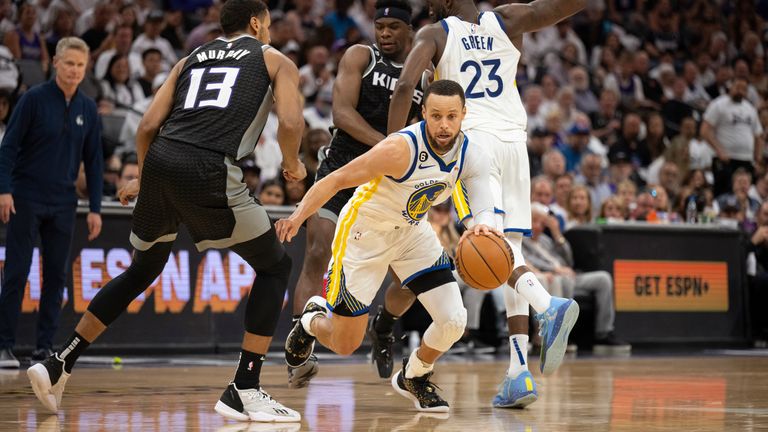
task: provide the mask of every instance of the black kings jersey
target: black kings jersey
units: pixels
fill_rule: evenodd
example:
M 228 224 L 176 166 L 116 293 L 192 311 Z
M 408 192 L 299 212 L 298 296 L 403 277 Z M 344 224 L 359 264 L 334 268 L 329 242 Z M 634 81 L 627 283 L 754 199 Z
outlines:
M 194 51 L 189 55 L 177 81 L 173 108 L 158 137 L 222 153 L 237 160 L 252 152 L 262 131 L 273 102 L 271 84 L 263 54 L 268 47 L 250 35 L 241 35 L 230 40 L 219 38 L 205 44 Z
M 396 83 L 402 71 L 402 65 L 393 62 L 382 55 L 378 48 L 374 46 L 368 46 L 371 52 L 370 62 L 363 75 L 356 109 L 360 114 L 373 128 L 386 136 L 390 100 Z M 341 129 L 336 129 L 331 145 L 341 150 L 350 152 L 357 155 L 365 153 L 370 147 L 358 141 Z M 409 119 L 414 117 L 420 108 L 423 95 L 422 83 L 419 83 L 415 89 L 409 114 Z

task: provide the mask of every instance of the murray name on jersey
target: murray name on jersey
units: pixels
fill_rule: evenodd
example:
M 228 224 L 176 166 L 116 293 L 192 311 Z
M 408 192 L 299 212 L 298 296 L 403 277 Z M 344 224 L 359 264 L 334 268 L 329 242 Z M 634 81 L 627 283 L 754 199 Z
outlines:
M 246 49 L 229 49 L 225 50 L 217 49 L 210 49 L 204 51 L 196 52 L 195 54 L 198 62 L 204 62 L 210 60 L 221 60 L 231 58 L 239 60 L 252 52 Z

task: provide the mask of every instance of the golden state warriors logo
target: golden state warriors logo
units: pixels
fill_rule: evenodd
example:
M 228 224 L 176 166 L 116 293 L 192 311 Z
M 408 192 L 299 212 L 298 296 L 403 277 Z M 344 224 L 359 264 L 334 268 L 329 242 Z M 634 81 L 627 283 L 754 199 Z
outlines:
M 408 223 L 413 225 L 417 224 L 426 214 L 433 203 L 437 198 L 446 188 L 448 184 L 441 182 L 437 182 L 420 188 L 413 192 L 409 198 L 407 203 L 406 210 L 401 213 Z

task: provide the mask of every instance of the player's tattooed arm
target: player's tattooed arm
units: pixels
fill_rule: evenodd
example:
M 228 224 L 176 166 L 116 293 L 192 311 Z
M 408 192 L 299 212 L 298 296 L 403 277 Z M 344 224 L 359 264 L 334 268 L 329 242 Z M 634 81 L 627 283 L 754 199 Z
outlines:
M 374 146 L 385 138 L 383 134 L 372 127 L 360 114 L 357 110 L 362 79 L 365 71 L 372 59 L 371 50 L 363 45 L 354 45 L 346 51 L 339 64 L 339 70 L 333 88 L 332 116 L 336 127 L 343 130 L 356 140 L 368 146 Z
M 439 51 L 439 43 L 440 33 L 444 33 L 443 28 L 439 25 L 429 25 L 419 30 L 414 38 L 413 47 L 406 59 L 400 76 L 395 86 L 390 103 L 388 117 L 388 132 L 393 133 L 405 127 L 409 119 L 408 117 L 415 88 L 422 80 L 424 71 L 430 68 L 432 63 L 437 64 L 437 58 Z
M 398 134 L 393 134 L 375 146 L 369 151 L 321 180 L 311 187 L 290 217 L 278 221 L 275 226 L 280 241 L 290 241 L 297 233 L 303 222 L 339 191 L 343 189 L 353 188 L 386 175 L 396 178 L 401 178 L 409 169 L 412 156 L 410 146 L 404 137 Z
M 510 38 L 518 37 L 524 33 L 536 31 L 548 26 L 550 26 L 581 11 L 586 6 L 586 0 L 535 0 L 527 4 L 517 3 L 513 3 L 500 6 L 493 10 L 501 15 Z

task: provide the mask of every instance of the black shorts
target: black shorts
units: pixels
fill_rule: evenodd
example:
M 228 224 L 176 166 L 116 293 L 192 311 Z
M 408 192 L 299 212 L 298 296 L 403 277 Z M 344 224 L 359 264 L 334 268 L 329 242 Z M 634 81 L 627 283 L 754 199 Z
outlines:
M 249 194 L 240 168 L 234 165 L 231 158 L 223 154 L 185 144 L 158 138 L 150 147 L 143 166 L 140 191 L 133 215 L 133 225 L 130 241 L 137 250 L 146 250 L 156 243 L 176 240 L 179 223 L 185 223 L 199 251 L 209 248 L 224 248 L 256 238 L 270 229 L 270 221 L 266 212 Z
M 338 169 L 346 165 L 361 154 L 336 147 L 331 145 L 326 152 L 326 156 L 320 164 L 317 170 L 315 181 L 316 182 L 327 176 Z M 338 192 L 322 206 L 323 210 L 319 211 L 319 216 L 332 220 L 335 224 L 342 209 L 354 194 L 355 188 L 349 188 Z

